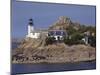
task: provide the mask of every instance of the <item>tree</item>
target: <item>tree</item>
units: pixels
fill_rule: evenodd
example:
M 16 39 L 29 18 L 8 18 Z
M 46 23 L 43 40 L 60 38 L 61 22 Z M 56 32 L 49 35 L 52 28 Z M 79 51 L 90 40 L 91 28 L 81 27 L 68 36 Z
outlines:
M 70 45 L 77 44 L 81 44 L 81 40 L 83 37 L 83 36 L 80 32 L 76 32 L 74 33 L 68 37 L 66 38 L 64 38 L 64 43 Z M 69 39 L 69 37 L 70 37 L 70 38 Z
M 66 30 L 69 36 L 70 35 L 71 35 L 75 33 L 76 32 L 78 31 L 72 27 L 74 26 L 69 26 Z

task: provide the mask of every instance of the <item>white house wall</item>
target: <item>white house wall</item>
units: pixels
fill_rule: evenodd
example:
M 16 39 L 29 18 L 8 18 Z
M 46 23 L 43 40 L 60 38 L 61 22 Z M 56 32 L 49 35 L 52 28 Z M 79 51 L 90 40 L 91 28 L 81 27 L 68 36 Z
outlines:
M 29 34 L 25 37 L 34 38 L 36 39 L 40 37 L 40 33 L 31 33 Z

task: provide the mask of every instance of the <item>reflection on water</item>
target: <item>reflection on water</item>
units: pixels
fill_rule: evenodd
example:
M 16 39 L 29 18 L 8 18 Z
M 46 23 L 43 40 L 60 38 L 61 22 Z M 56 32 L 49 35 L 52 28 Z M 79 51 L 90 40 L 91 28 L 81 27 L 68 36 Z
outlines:
M 94 61 L 90 62 L 82 62 L 78 63 L 80 62 L 76 63 L 72 63 L 60 64 L 12 64 L 12 71 L 13 75 L 15 73 L 31 73 L 44 72 L 48 72 L 61 71 L 67 71 L 78 70 L 82 70 L 95 69 L 96 67 L 96 62 Z

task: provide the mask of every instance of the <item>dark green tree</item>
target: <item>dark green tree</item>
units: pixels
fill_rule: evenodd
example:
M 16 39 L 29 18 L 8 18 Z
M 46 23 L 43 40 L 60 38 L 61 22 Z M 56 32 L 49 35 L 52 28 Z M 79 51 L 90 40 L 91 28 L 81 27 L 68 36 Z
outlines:
M 82 43 L 81 40 L 83 37 L 83 36 L 80 32 L 76 32 L 74 33 L 68 37 L 66 38 L 64 38 L 64 43 L 69 45 L 80 44 Z

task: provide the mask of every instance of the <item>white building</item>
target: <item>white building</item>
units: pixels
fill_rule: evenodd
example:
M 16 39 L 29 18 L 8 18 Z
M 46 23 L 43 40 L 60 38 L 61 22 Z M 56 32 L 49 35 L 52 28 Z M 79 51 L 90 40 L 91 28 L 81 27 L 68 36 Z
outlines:
M 36 32 L 34 27 L 33 20 L 31 19 L 29 19 L 28 30 L 28 35 L 27 33 L 26 38 L 35 38 L 36 39 L 40 37 L 40 32 Z
M 65 36 L 66 38 L 67 36 L 67 34 L 65 30 L 49 30 L 48 33 L 49 38 L 50 37 L 54 37 L 56 41 L 57 40 L 63 40 Z
M 84 32 L 84 38 L 82 38 L 82 40 L 87 46 L 89 44 L 89 40 L 90 32 L 88 31 L 86 32 Z

